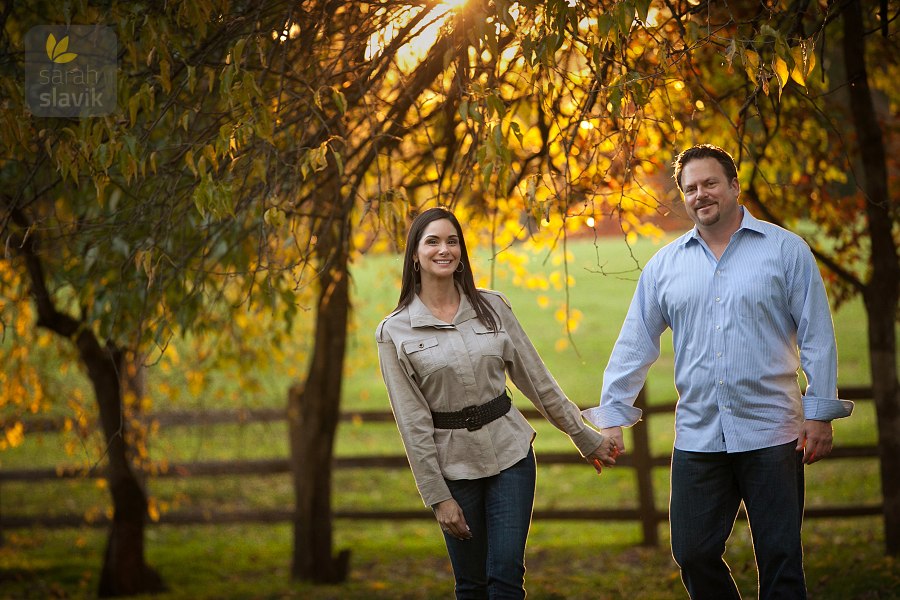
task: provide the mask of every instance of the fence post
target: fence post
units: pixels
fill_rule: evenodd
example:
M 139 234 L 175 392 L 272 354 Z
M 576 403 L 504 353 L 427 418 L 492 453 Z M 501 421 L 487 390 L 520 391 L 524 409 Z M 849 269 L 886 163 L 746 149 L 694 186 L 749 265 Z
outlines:
M 648 426 L 648 419 L 644 418 L 632 428 L 633 448 L 631 452 L 633 459 L 638 490 L 639 510 L 643 534 L 643 546 L 658 546 L 659 541 L 652 476 L 652 457 L 649 443 Z M 635 402 L 635 407 L 645 410 L 647 404 L 646 399 L 646 388 L 642 388 Z

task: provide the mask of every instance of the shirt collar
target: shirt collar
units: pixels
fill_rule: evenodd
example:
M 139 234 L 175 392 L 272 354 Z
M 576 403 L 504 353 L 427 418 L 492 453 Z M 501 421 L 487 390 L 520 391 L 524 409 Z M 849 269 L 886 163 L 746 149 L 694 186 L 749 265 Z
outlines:
M 409 305 L 409 313 L 411 326 L 414 328 L 419 327 L 448 327 L 447 323 L 435 317 L 421 300 L 416 293 Z M 456 288 L 460 296 L 460 305 L 451 325 L 454 325 L 476 317 L 477 315 L 468 298 L 457 282 Z
M 759 220 L 755 218 L 745 206 L 741 205 L 740 208 L 742 212 L 742 219 L 738 231 L 746 229 L 760 234 L 765 235 L 765 231 Z M 701 239 L 700 233 L 696 225 L 685 235 L 681 242 L 682 247 L 693 241 L 700 243 Z

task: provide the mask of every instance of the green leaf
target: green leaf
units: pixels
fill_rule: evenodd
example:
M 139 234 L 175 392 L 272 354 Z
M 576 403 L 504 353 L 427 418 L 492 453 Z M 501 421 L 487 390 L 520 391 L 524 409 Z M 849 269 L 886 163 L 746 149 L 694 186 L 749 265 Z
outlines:
M 483 179 L 483 184 L 485 189 L 489 188 L 491 176 L 493 172 L 494 168 L 494 164 L 492 161 L 482 165 Z
M 460 102 L 459 106 L 458 111 L 463 121 L 468 120 L 469 112 L 469 102 L 465 99 Z
M 347 105 L 346 98 L 344 94 L 338 88 L 333 86 L 332 89 L 332 94 L 333 100 L 338 110 L 342 115 L 345 114 Z
M 247 38 L 242 38 L 237 41 L 232 51 L 232 63 L 235 69 L 235 70 L 239 70 L 243 52 L 245 45 L 247 41 Z
M 616 7 L 617 29 L 620 34 L 625 37 L 629 35 L 634 18 L 634 8 L 630 3 L 622 2 Z
M 343 176 L 344 172 L 344 165 L 342 157 L 340 153 L 332 149 L 332 154 L 334 158 L 339 176 Z
M 283 226 L 286 220 L 285 212 L 279 208 L 275 207 L 270 207 L 265 212 L 263 216 L 264 222 L 271 227 L 275 228 L 279 228 Z
M 638 18 L 641 22 L 646 24 L 649 11 L 652 0 L 635 0 L 635 9 Z
M 483 116 L 475 104 L 470 103 L 468 107 L 468 112 L 471 117 L 479 124 L 483 124 L 484 120 Z
M 517 122 L 513 122 L 509 125 L 511 130 L 519 142 L 520 146 L 523 146 L 523 135 L 520 127 Z
M 493 93 L 487 97 L 488 104 L 496 113 L 500 118 L 504 117 L 506 113 L 506 106 L 502 99 L 495 93 Z

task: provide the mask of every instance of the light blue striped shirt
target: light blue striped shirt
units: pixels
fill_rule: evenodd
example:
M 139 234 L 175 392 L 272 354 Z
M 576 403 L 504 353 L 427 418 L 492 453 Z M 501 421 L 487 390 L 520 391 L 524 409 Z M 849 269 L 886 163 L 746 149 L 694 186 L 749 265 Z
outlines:
M 797 439 L 803 418 L 826 421 L 850 415 L 854 404 L 837 398 L 837 356 L 833 326 L 824 285 L 811 251 L 801 237 L 769 223 L 757 220 L 744 208 L 741 223 L 718 262 L 695 228 L 661 249 L 645 266 L 604 375 L 600 406 L 584 411 L 584 416 L 598 427 L 631 426 L 641 418 L 641 411 L 633 406 L 652 363 L 660 356 L 660 336 L 667 327 L 672 328 L 675 354 L 675 383 L 679 398 L 676 409 L 676 449 L 705 452 L 741 452 L 782 444 Z M 797 378 L 801 366 L 809 384 L 802 397 Z

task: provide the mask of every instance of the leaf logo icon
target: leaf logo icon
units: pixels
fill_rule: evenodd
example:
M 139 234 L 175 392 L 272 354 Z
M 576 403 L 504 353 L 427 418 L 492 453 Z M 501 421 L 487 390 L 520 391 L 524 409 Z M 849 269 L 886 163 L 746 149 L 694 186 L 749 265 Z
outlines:
M 79 56 L 75 53 L 67 52 L 69 39 L 67 35 L 57 42 L 55 37 L 52 33 L 48 35 L 46 46 L 47 56 L 52 62 L 61 64 L 70 62 Z

